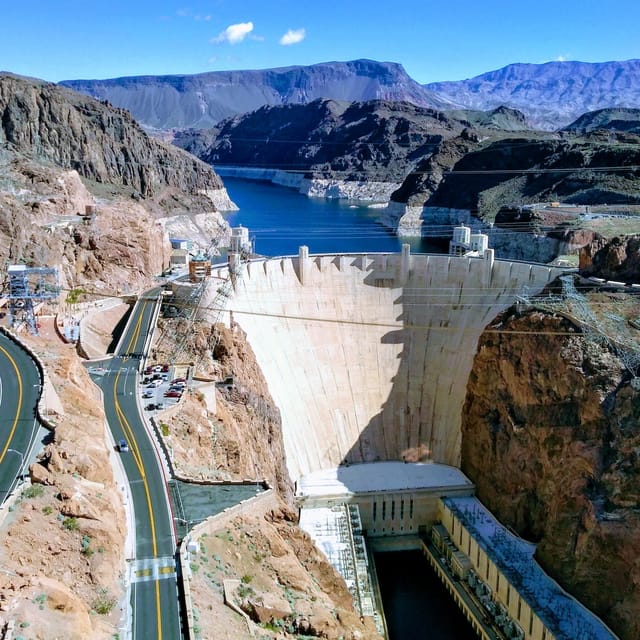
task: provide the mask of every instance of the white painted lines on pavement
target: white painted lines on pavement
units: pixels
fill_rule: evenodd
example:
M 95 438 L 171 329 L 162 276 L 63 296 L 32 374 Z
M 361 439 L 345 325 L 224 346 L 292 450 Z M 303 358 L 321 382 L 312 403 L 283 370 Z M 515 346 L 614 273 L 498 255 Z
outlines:
M 176 571 L 175 561 L 173 557 L 164 557 L 160 558 L 153 558 L 137 560 L 131 563 L 130 570 L 130 583 L 141 582 L 173 578 L 175 579 Z

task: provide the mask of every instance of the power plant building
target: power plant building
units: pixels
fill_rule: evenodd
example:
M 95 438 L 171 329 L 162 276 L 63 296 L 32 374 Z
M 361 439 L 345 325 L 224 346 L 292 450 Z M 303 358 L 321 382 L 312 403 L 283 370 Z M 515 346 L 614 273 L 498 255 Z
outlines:
M 476 497 L 442 497 L 438 504 L 438 522 L 431 528 L 431 540 L 435 553 L 428 550 L 429 545 L 423 542 L 423 550 L 434 568 L 482 638 L 493 637 L 483 630 L 473 604 L 482 612 L 482 619 L 489 622 L 489 628 L 498 628 L 504 637 L 515 640 L 612 640 L 617 637 L 601 620 L 566 592 L 542 570 L 534 558 L 536 545 L 525 541 L 507 530 Z

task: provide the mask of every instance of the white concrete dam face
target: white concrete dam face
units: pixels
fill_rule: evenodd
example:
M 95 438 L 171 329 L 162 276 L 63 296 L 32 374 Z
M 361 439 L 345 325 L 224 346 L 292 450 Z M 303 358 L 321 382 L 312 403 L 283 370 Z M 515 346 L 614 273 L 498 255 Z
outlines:
M 477 342 L 485 326 L 497 313 L 512 304 L 524 286 L 535 293 L 560 272 L 549 267 L 494 261 L 492 251 L 487 252 L 484 259 L 402 254 L 307 257 L 302 247 L 300 257 L 255 261 L 243 266 L 228 306 L 234 320 L 246 333 L 281 413 L 288 468 L 293 480 L 311 472 L 339 465 L 342 461 L 357 462 L 407 459 L 413 461 L 429 458 L 450 465 L 459 465 L 461 412 Z M 205 309 L 213 304 L 215 285 L 203 305 Z

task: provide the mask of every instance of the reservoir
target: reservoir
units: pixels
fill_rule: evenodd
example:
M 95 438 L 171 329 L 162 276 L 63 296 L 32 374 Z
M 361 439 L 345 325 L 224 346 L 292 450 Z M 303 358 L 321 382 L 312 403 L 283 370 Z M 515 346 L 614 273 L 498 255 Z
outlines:
M 370 207 L 333 199 L 311 198 L 301 194 L 294 189 L 275 185 L 269 182 L 225 177 L 224 183 L 230 197 L 241 210 L 224 215 L 232 228 L 241 225 L 249 229 L 250 237 L 255 238 L 255 253 L 266 256 L 297 255 L 299 246 L 307 245 L 310 253 L 400 252 L 402 244 L 410 244 L 412 253 L 443 253 L 442 249 L 432 242 L 416 238 L 399 238 L 377 222 L 381 209 Z
M 477 636 L 420 551 L 375 553 L 375 563 L 390 640 L 472 640 Z

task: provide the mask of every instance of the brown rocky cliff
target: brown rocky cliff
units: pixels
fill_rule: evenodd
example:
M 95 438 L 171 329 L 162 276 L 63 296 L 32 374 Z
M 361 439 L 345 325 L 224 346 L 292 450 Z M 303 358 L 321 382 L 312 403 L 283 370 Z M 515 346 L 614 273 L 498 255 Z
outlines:
M 512 527 L 525 538 L 538 542 L 537 559 L 547 572 L 605 620 L 624 640 L 640 638 L 640 489 L 640 468 L 638 464 L 640 395 L 632 386 L 618 359 L 606 348 L 585 339 L 568 320 L 538 312 L 519 314 L 507 310 L 488 327 L 506 332 L 485 332 L 481 338 L 470 378 L 462 420 L 462 468 L 476 484 L 478 496 L 503 523 Z
M 594 275 L 605 279 L 617 281 L 621 280 L 625 282 L 640 283 L 640 234 L 635 236 L 617 237 L 608 242 L 601 240 L 585 247 L 580 254 L 580 268 L 588 275 Z
M 96 182 L 118 184 L 131 187 L 147 198 L 166 186 L 175 187 L 187 193 L 220 189 L 223 184 L 210 167 L 184 151 L 150 138 L 125 110 L 117 109 L 60 86 L 46 82 L 0 73 L 0 143 L 40 161 L 48 161 L 66 169 L 76 169 L 81 176 Z
M 77 357 L 71 345 L 64 345 L 43 336 L 29 338 L 30 345 L 39 353 L 59 401 L 48 405 L 49 417 L 57 426 L 39 461 L 29 466 L 33 485 L 25 490 L 0 523 L 0 549 L 3 571 L 0 575 L 0 625 L 11 620 L 28 638 L 108 639 L 122 623 L 120 606 L 124 604 L 125 592 L 122 587 L 126 569 L 124 557 L 126 527 L 121 488 L 116 483 L 111 464 L 115 453 L 111 454 L 99 394 Z M 43 334 L 54 335 L 49 319 L 44 321 Z
M 232 379 L 232 384 L 219 386 L 216 392 L 216 415 L 209 412 L 202 397 L 197 393 L 183 399 L 180 412 L 160 414 L 159 421 L 165 424 L 177 471 L 181 476 L 202 479 L 224 480 L 265 479 L 289 505 L 293 501 L 293 486 L 287 472 L 279 411 L 270 395 L 266 382 L 244 333 L 236 325 L 232 331 L 220 324 L 213 328 L 207 322 L 200 322 L 190 327 L 185 320 L 160 320 L 161 334 L 184 336 L 182 357 L 198 363 L 195 374 L 217 380 Z M 160 339 L 153 346 L 157 361 L 171 361 L 173 357 L 170 342 Z

